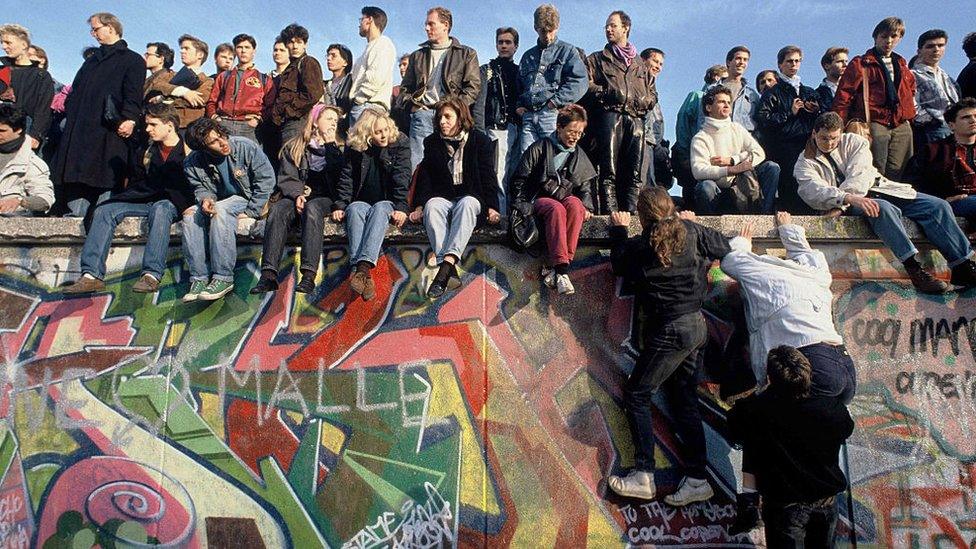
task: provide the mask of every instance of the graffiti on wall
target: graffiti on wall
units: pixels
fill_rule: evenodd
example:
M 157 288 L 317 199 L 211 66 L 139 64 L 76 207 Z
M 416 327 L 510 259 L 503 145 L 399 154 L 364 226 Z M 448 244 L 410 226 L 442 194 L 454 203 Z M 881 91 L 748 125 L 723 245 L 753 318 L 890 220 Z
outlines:
M 725 405 L 717 396 L 715 359 L 700 392 L 709 433 L 709 469 L 716 492 L 714 500 L 680 509 L 607 495 L 605 476 L 631 466 L 633 447 L 621 405 L 621 383 L 632 365 L 637 324 L 628 290 L 612 278 L 605 255 L 593 247 L 579 251 L 572 275 L 578 294 L 561 298 L 541 287 L 537 261 L 491 245 L 472 250 L 462 261 L 465 285 L 434 304 L 422 297 L 423 247 L 392 246 L 374 271 L 378 298 L 365 303 L 351 291 L 345 250 L 328 247 L 315 293 L 296 294 L 291 267 L 282 271 L 282 288 L 274 294 L 251 296 L 260 248 L 241 247 L 233 294 L 217 302 L 183 304 L 186 277 L 175 255 L 158 294 L 135 294 L 140 248 L 118 249 L 104 293 L 68 298 L 51 286 L 71 277 L 76 257 L 58 258 L 57 280 L 47 279 L 43 251 L 0 249 L 0 357 L 3 361 L 0 437 L 0 546 L 194 546 L 305 547 L 588 546 L 661 545 L 747 547 L 756 539 L 730 535 L 739 456 L 723 440 Z M 856 282 L 838 293 L 838 321 L 858 360 L 860 392 L 852 407 L 859 427 L 851 446 L 857 534 L 864 544 L 897 545 L 914 540 L 974 540 L 974 525 L 967 521 L 974 452 L 966 428 L 973 396 L 972 304 L 963 296 L 928 302 L 895 283 Z M 735 331 L 735 287 L 716 268 L 707 317 L 711 338 L 720 348 Z M 683 448 L 669 427 L 666 403 L 661 401 L 654 429 L 660 443 L 658 489 L 665 494 L 676 486 Z

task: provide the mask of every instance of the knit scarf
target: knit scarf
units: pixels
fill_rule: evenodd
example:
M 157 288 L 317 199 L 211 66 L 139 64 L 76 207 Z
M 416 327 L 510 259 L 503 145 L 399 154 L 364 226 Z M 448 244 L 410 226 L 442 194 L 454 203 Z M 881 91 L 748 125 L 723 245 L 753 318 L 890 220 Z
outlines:
M 636 47 L 631 43 L 628 42 L 624 48 L 616 44 L 612 44 L 612 50 L 615 56 L 624 61 L 625 65 L 629 67 L 638 54 Z
M 877 61 L 884 75 L 885 81 L 885 89 L 886 93 L 885 108 L 893 111 L 897 108 L 898 104 L 897 90 L 901 80 L 901 68 L 899 62 L 900 57 L 893 53 L 891 54 L 892 64 L 894 71 L 893 75 L 889 73 L 886 63 L 883 61 L 881 53 L 874 47 L 870 51 Z
M 565 164 L 568 160 L 571 154 L 575 152 L 576 147 L 567 147 L 559 140 L 556 131 L 547 136 L 556 147 L 556 154 L 553 155 L 551 168 L 554 172 L 558 172 Z
M 463 181 L 463 154 L 468 136 L 468 132 L 463 130 L 454 136 L 449 137 L 443 136 L 449 157 L 448 168 L 452 175 L 453 183 L 456 186 L 460 186 Z
M 308 145 L 308 153 L 307 157 L 309 170 L 313 172 L 320 172 L 324 170 L 327 164 L 326 149 L 327 151 L 328 144 L 322 143 L 313 138 Z
M 27 135 L 26 133 L 22 133 L 20 136 L 6 143 L 0 144 L 0 154 L 8 154 L 13 153 L 19 150 L 23 145 L 26 139 Z

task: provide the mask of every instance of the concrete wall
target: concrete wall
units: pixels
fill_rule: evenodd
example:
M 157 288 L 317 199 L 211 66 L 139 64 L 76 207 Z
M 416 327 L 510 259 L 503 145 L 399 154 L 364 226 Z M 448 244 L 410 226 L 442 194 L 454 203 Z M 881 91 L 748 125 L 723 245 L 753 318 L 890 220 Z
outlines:
M 711 339 L 700 396 L 706 410 L 710 468 L 717 494 L 712 501 L 678 510 L 657 502 L 646 504 L 606 494 L 607 472 L 632 465 L 632 444 L 621 407 L 621 383 L 634 363 L 630 337 L 639 329 L 628 292 L 610 274 L 600 221 L 593 223 L 571 273 L 578 294 L 563 298 L 541 287 L 538 260 L 495 244 L 479 245 L 463 258 L 465 287 L 432 304 L 419 293 L 425 244 L 413 232 L 397 236 L 374 272 L 379 296 L 369 303 L 352 297 L 345 249 L 338 238 L 328 244 L 316 294 L 293 293 L 295 255 L 288 256 L 282 290 L 268 296 L 247 295 L 257 276 L 260 246 L 241 243 L 234 292 L 220 302 L 182 304 L 187 274 L 176 245 L 158 295 L 132 294 L 142 254 L 138 222 L 125 222 L 110 257 L 106 291 L 89 297 L 65 297 L 55 287 L 78 276 L 79 227 L 68 220 L 0 220 L 0 359 L 5 363 L 0 428 L 0 546 L 85 547 L 122 541 L 185 547 L 435 547 L 439 546 L 606 547 L 642 544 L 724 547 L 752 546 L 755 540 L 729 536 L 739 456 L 723 439 L 725 410 L 715 380 L 728 380 L 731 362 L 720 349 L 742 326 L 735 321 L 739 304 L 734 284 L 716 268 L 707 309 Z M 850 409 L 858 426 L 849 448 L 857 536 L 863 546 L 970 546 L 976 537 L 972 511 L 976 439 L 971 431 L 976 393 L 976 305 L 973 293 L 918 296 L 858 221 L 803 220 L 834 266 L 836 320 L 859 366 L 859 392 Z M 673 489 L 678 479 L 669 469 L 684 459 L 662 401 L 655 427 L 661 443 L 657 481 L 662 494 Z M 758 245 L 776 247 L 768 219 L 759 227 Z M 732 235 L 743 219 L 705 220 Z M 837 537 L 849 536 L 846 497 Z M 928 255 L 945 276 L 942 258 Z

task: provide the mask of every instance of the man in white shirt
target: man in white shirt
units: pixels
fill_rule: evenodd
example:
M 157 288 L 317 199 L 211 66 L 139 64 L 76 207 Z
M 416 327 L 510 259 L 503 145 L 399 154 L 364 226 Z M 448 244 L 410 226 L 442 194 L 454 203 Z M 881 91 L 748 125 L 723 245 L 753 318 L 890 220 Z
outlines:
M 382 9 L 372 6 L 362 7 L 359 23 L 359 35 L 367 40 L 367 45 L 363 53 L 355 62 L 351 71 L 352 83 L 350 94 L 352 105 L 349 115 L 349 126 L 353 126 L 366 107 L 389 111 L 392 92 L 392 72 L 396 59 L 396 48 L 391 39 L 382 34 L 387 24 L 387 15 Z
M 706 214 L 718 214 L 723 209 L 730 209 L 742 214 L 751 205 L 752 199 L 758 199 L 762 213 L 772 213 L 781 170 L 777 163 L 766 160 L 765 153 L 760 145 L 744 126 L 731 120 L 732 100 L 732 91 L 720 84 L 709 89 L 702 98 L 701 105 L 705 115 L 702 127 L 691 140 L 691 172 L 697 183 L 695 189 L 696 212 Z M 747 184 L 743 184 L 742 179 L 758 180 L 759 189 L 753 189 Z M 730 203 L 727 208 L 721 208 L 723 198 Z M 750 173 L 754 174 L 754 178 L 737 176 Z M 760 198 L 754 191 L 761 191 Z

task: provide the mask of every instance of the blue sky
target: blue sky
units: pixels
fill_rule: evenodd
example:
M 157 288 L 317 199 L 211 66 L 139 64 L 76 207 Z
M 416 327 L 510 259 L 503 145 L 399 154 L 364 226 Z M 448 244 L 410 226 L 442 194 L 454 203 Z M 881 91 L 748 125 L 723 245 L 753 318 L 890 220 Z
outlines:
M 775 0 L 764 2 L 702 0 L 689 2 L 668 2 L 660 0 L 609 2 L 565 0 L 555 2 L 562 19 L 560 38 L 585 49 L 588 53 L 604 46 L 603 24 L 609 11 L 623 8 L 634 20 L 631 40 L 640 50 L 651 45 L 667 51 L 666 65 L 658 83 L 669 136 L 673 135 L 674 115 L 688 91 L 700 87 L 706 66 L 724 61 L 725 52 L 734 45 L 746 44 L 753 54 L 747 75 L 751 80 L 760 69 L 775 68 L 776 50 L 792 42 L 804 48 L 804 62 L 800 73 L 806 83 L 817 83 L 823 78 L 818 59 L 827 47 L 837 45 L 849 47 L 855 55 L 872 46 L 870 34 L 875 24 L 886 16 L 897 15 L 906 21 L 907 35 L 896 50 L 907 58 L 915 53 L 917 35 L 930 28 L 943 28 L 950 34 L 949 49 L 942 66 L 954 77 L 967 62 L 960 46 L 963 35 L 974 30 L 973 0 L 955 0 L 927 3 L 893 0 L 885 3 L 825 0 Z M 54 77 L 69 83 L 81 62 L 80 50 L 95 43 L 88 32 L 86 18 L 96 10 L 117 13 L 125 26 L 124 39 L 140 54 L 148 41 L 163 41 L 175 47 L 176 38 L 184 32 L 197 35 L 213 47 L 242 31 L 254 35 L 258 42 L 258 67 L 264 70 L 271 68 L 270 47 L 278 31 L 290 22 L 298 22 L 310 29 L 310 52 L 324 62 L 325 48 L 331 42 L 345 43 L 357 56 L 366 43 L 357 34 L 360 2 L 295 0 L 285 3 L 250 0 L 227 2 L 188 0 L 102 2 L 34 0 L 5 0 L 4 21 L 21 23 L 31 29 L 33 41 L 48 50 Z M 453 36 L 478 50 L 481 63 L 494 56 L 494 28 L 512 25 L 521 32 L 522 46 L 516 57 L 533 44 L 532 13 L 538 2 L 496 0 L 488 1 L 443 2 L 454 14 Z M 391 16 L 387 31 L 401 53 L 412 51 L 425 37 L 422 27 L 426 9 L 436 4 L 432 1 L 405 0 L 392 3 L 376 2 Z M 923 4 L 933 9 L 918 9 Z

